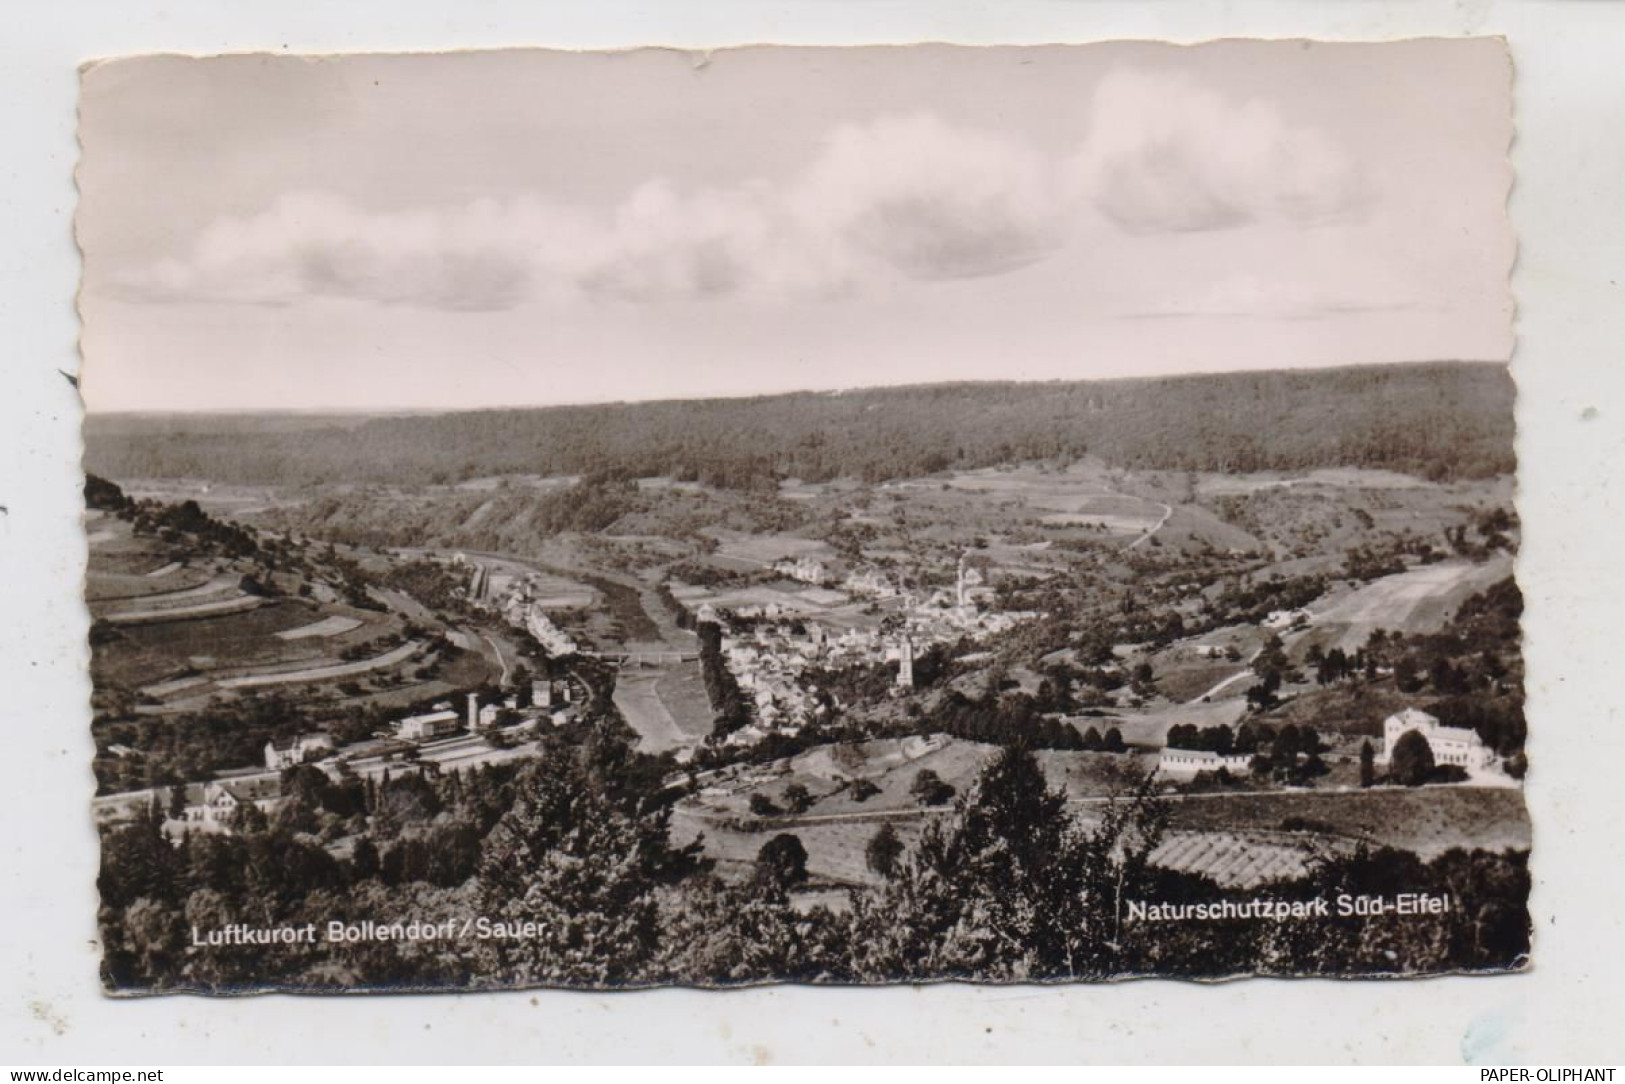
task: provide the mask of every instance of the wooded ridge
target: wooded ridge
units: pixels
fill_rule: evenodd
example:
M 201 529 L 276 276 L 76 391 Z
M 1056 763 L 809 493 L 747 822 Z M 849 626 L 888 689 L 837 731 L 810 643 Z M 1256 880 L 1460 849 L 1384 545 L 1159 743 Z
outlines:
M 767 487 L 786 477 L 818 482 L 846 476 L 871 482 L 1022 461 L 1067 461 L 1091 454 L 1121 468 L 1240 472 L 1347 467 L 1389 469 L 1439 480 L 1487 477 L 1513 471 L 1513 383 L 1506 365 L 1478 363 L 1426 363 L 1081 382 L 944 384 L 724 399 L 663 401 L 408 415 L 106 415 L 87 418 L 85 469 L 115 479 L 183 477 L 230 483 L 295 485 L 334 482 L 431 485 L 502 474 L 668 477 L 733 488 Z

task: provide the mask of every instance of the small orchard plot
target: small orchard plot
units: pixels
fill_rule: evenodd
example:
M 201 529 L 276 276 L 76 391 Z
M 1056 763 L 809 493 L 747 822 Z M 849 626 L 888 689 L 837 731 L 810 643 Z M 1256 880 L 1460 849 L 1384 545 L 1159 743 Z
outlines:
M 1170 834 L 1151 855 L 1151 863 L 1166 869 L 1207 876 L 1224 888 L 1253 888 L 1276 881 L 1302 877 L 1315 859 L 1350 852 L 1354 847 L 1348 840 L 1306 833 L 1222 832 L 1175 832 Z
M 978 743 L 949 740 L 935 747 L 917 738 L 868 742 L 852 745 L 825 747 L 794 759 L 797 771 L 822 780 L 826 791 L 838 788 L 814 807 L 818 814 L 863 813 L 878 810 L 912 810 L 920 807 L 920 802 L 910 791 L 919 772 L 929 770 L 959 794 L 966 792 L 995 748 Z M 866 786 L 850 785 L 857 780 L 863 780 Z

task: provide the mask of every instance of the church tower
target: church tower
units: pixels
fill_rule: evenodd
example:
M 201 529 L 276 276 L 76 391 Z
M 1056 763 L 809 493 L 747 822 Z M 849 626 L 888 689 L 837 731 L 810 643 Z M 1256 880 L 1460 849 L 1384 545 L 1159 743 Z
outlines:
M 911 690 L 914 686 L 914 653 L 911 639 L 906 635 L 902 638 L 899 650 L 899 668 L 896 681 L 898 687 Z

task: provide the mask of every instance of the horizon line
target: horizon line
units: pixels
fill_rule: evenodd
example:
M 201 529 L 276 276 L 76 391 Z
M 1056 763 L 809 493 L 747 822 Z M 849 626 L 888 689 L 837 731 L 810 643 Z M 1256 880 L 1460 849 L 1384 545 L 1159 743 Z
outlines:
M 83 419 L 100 418 L 247 416 L 318 417 L 367 417 L 453 414 L 684 403 L 736 402 L 807 395 L 838 396 L 848 394 L 915 389 L 1116 384 L 1153 381 L 1271 375 L 1287 373 L 1330 373 L 1353 370 L 1437 366 L 1500 366 L 1510 368 L 1511 360 L 1479 358 L 1349 362 L 1327 365 L 1287 366 L 1253 369 L 1192 370 L 1138 376 L 1128 375 L 1078 378 L 1020 379 L 970 379 L 858 385 L 834 388 L 801 387 L 777 391 L 683 397 L 662 396 L 643 399 L 590 399 L 524 403 L 501 403 L 446 407 L 414 405 L 338 407 L 271 407 L 229 406 L 198 408 L 100 410 L 85 406 Z

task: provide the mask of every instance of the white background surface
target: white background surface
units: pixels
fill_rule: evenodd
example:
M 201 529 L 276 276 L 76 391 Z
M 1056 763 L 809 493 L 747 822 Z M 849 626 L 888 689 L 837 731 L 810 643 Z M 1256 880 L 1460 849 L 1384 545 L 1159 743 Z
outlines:
M 0 13 L 0 345 L 0 706 L 0 878 L 0 1062 L 37 1065 L 351 1061 L 807 1061 L 862 1060 L 1591 1062 L 1623 1059 L 1625 743 L 1614 706 L 1621 684 L 1621 486 L 1625 474 L 1625 4 L 1607 0 L 1221 3 L 1007 0 L 999 4 L 874 0 L 539 3 L 111 2 L 11 3 Z M 412 50 L 526 44 L 583 47 L 944 40 L 964 43 L 1307 36 L 1354 40 L 1505 33 L 1517 64 L 1514 223 L 1519 235 L 1518 412 L 1532 773 L 1528 792 L 1535 824 L 1535 969 L 1526 975 L 1398 982 L 1242 981 L 1211 987 L 1162 980 L 1066 988 L 766 989 L 720 993 L 669 991 L 600 996 L 542 992 L 492 996 L 108 1000 L 98 987 L 87 695 L 77 396 L 57 370 L 76 371 L 76 251 L 71 243 L 76 65 L 87 58 L 133 52 Z

